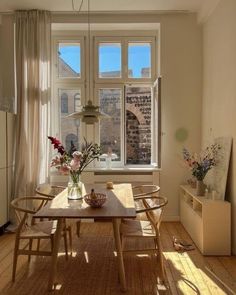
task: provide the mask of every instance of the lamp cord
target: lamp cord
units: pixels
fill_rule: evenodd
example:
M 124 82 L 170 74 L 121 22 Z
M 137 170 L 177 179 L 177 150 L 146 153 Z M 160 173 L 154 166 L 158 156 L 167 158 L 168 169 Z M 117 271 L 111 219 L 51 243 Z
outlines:
M 76 10 L 74 0 L 72 0 L 72 10 L 79 13 L 81 10 L 83 3 L 84 0 L 81 0 L 81 2 L 78 10 Z
M 88 95 L 87 100 L 90 100 L 90 70 L 91 72 L 90 65 L 90 32 L 91 28 L 90 23 L 90 0 L 88 0 L 88 84 L 87 82 L 88 88 L 88 93 L 87 91 Z

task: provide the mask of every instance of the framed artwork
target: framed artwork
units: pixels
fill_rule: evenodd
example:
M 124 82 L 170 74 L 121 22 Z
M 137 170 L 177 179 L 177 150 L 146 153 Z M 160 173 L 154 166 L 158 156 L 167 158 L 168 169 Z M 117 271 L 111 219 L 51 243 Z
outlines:
M 227 179 L 229 165 L 231 150 L 232 142 L 232 138 L 230 137 L 217 137 L 219 138 L 215 138 L 214 143 L 219 144 L 220 148 L 218 151 L 216 160 L 217 162 L 216 166 L 211 169 L 206 176 L 204 180 L 204 182 L 210 189 L 210 191 L 216 191 L 216 199 L 223 200 L 225 199 L 225 195 Z

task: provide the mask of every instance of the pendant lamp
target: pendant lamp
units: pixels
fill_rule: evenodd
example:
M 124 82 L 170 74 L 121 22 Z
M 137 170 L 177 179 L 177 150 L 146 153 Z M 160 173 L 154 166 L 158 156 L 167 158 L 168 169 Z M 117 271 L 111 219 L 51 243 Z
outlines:
M 87 93 L 88 97 L 87 104 L 83 106 L 81 111 L 77 112 L 75 112 L 67 116 L 67 117 L 77 119 L 81 119 L 83 123 L 89 124 L 93 124 L 99 121 L 99 119 L 104 118 L 110 118 L 110 116 L 104 113 L 99 110 L 100 107 L 98 106 L 93 105 L 92 101 L 90 98 L 90 70 L 91 72 L 90 65 L 90 34 L 91 30 L 90 23 L 90 0 L 87 0 L 88 5 L 87 5 L 88 35 L 88 55 L 89 53 L 88 60 L 88 85 L 87 89 L 88 89 Z M 81 3 L 78 11 L 76 12 L 80 12 L 81 9 L 83 4 L 83 0 L 81 0 Z M 75 12 L 74 0 L 72 0 L 72 7 Z

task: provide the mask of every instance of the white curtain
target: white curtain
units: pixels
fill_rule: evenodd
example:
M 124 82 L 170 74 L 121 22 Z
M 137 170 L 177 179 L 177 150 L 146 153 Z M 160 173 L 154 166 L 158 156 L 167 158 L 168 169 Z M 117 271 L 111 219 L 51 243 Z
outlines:
M 48 175 L 48 144 L 47 137 L 50 133 L 49 127 L 50 109 L 50 64 L 51 42 L 51 17 L 50 12 L 46 11 L 31 10 L 29 11 L 16 11 L 15 41 L 16 59 L 16 78 L 17 100 L 16 144 L 14 197 L 25 195 L 34 195 L 35 186 L 39 183 L 46 182 Z

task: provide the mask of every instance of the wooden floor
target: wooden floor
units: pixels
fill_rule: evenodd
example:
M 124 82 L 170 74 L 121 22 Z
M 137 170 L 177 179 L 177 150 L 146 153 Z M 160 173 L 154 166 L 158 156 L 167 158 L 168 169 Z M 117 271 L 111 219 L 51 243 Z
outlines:
M 113 295 L 124 294 L 120 291 L 114 249 L 111 223 L 82 223 L 81 230 L 81 237 L 78 239 L 74 233 L 73 244 L 73 251 L 72 255 L 66 263 L 63 251 L 63 242 L 58 262 L 58 280 L 57 289 L 51 293 L 47 291 L 48 272 L 50 271 L 50 257 L 33 257 L 29 265 L 25 257 L 20 257 L 17 269 L 17 275 L 15 284 L 11 284 L 12 260 L 12 256 L 14 244 L 14 234 L 5 234 L 0 237 L 0 295 L 8 294 L 33 295 L 45 294 L 94 295 Z M 210 294 L 214 295 L 223 294 L 236 294 L 236 257 L 203 257 L 197 249 L 182 253 L 176 252 L 173 247 L 172 242 L 172 237 L 175 236 L 186 240 L 191 241 L 189 237 L 179 222 L 173 222 L 171 223 L 162 223 L 162 230 L 161 235 L 165 261 L 165 265 L 169 287 L 169 290 L 165 290 L 163 286 L 159 286 L 157 282 L 158 271 L 155 257 L 143 256 L 129 256 L 125 257 L 125 265 L 128 289 L 125 294 L 131 295 L 184 294 L 188 295 L 195 294 Z

